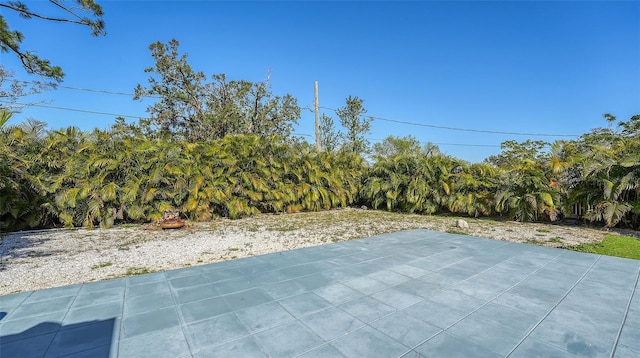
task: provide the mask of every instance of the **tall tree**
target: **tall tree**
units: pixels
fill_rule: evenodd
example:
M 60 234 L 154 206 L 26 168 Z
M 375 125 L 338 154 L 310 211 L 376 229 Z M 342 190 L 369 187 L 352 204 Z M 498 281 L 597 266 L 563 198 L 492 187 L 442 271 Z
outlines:
M 159 42 L 152 43 L 149 47 L 152 56 L 156 62 L 154 67 L 145 68 L 145 72 L 158 74 L 160 78 L 148 77 L 149 88 L 144 88 L 139 83 L 135 89 L 134 99 L 138 100 L 143 97 L 150 96 L 160 97 L 160 101 L 147 108 L 151 118 L 151 123 L 158 126 L 162 132 L 169 132 L 176 133 L 186 138 L 193 139 L 201 133 L 199 126 L 204 120 L 204 103 L 207 90 L 207 86 L 204 82 L 206 78 L 204 72 L 195 72 L 187 62 L 187 54 L 179 55 L 178 50 L 179 42 L 173 39 L 166 44 Z
M 369 153 L 369 142 L 364 136 L 369 133 L 372 118 L 363 116 L 368 112 L 363 105 L 364 100 L 357 97 L 349 96 L 346 100 L 345 106 L 339 108 L 336 112 L 346 132 L 343 136 L 343 148 L 350 152 L 362 155 Z
M 156 63 L 154 67 L 148 67 L 145 72 L 156 74 L 148 79 L 150 85 L 146 88 L 139 84 L 136 88 L 134 99 L 151 96 L 161 99 L 146 110 L 151 114 L 150 124 L 157 127 L 163 132 L 178 135 L 177 139 L 192 141 L 222 138 L 230 134 L 253 134 L 261 136 L 279 135 L 285 137 L 289 136 L 295 123 L 300 116 L 300 109 L 295 98 L 290 95 L 276 96 L 272 93 L 269 79 L 258 83 L 242 80 L 227 80 L 225 73 L 212 76 L 212 82 L 207 82 L 205 74 L 194 70 L 188 63 L 186 54 L 180 55 L 178 51 L 179 42 L 174 39 L 165 44 L 157 42 L 149 46 Z
M 374 157 L 379 158 L 386 158 L 401 155 L 417 156 L 420 152 L 420 142 L 413 136 L 409 135 L 404 137 L 389 136 L 379 143 L 374 143 L 373 149 Z
M 334 123 L 333 118 L 323 113 L 320 118 L 319 128 L 320 130 L 320 140 L 321 148 L 326 151 L 330 152 L 334 151 L 338 149 L 340 145 L 340 133 L 336 129 Z
M 284 137 L 289 137 L 293 128 L 292 124 L 296 122 L 300 116 L 300 109 L 295 98 L 289 94 L 282 96 L 275 96 L 271 91 L 271 86 L 268 77 L 265 81 L 252 84 L 247 101 L 250 105 L 245 111 L 245 128 L 240 133 L 254 134 L 260 136 L 265 136 L 278 135 Z
M 31 19 L 35 18 L 50 21 L 76 24 L 90 27 L 94 36 L 105 35 L 102 7 L 93 0 L 75 0 L 73 5 L 66 5 L 63 0 L 48 0 L 61 15 L 50 15 L 31 11 L 26 4 L 20 1 L 14 1 L 0 2 L 0 7 L 17 12 L 23 19 Z M 17 56 L 28 73 L 38 75 L 58 82 L 62 81 L 64 74 L 61 67 L 52 65 L 49 60 L 40 57 L 33 51 L 21 49 L 21 45 L 25 36 L 19 31 L 11 29 L 4 17 L 0 14 L 0 53 L 7 53 L 11 52 Z
M 485 161 L 499 167 L 507 167 L 520 165 L 523 161 L 532 160 L 538 163 L 542 163 L 546 161 L 547 157 L 547 153 L 543 149 L 549 144 L 545 142 L 537 140 L 536 141 L 528 140 L 520 143 L 514 140 L 509 140 L 501 143 L 502 153 L 488 157 Z

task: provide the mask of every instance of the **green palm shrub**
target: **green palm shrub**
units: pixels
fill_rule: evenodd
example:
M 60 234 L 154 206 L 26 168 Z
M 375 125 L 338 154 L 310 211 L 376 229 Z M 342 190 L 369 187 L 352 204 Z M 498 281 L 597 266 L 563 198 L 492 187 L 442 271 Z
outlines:
M 42 150 L 43 144 L 44 124 L 36 121 L 29 121 L 21 125 L 15 126 L 6 125 L 12 114 L 4 110 L 0 110 L 0 231 L 8 231 L 34 227 L 45 225 L 49 218 L 43 206 L 47 200 L 42 194 L 42 176 L 39 172 L 39 164 L 37 160 L 39 154 Z
M 53 163 L 48 170 L 48 190 L 53 199 L 46 205 L 64 226 L 109 227 L 118 222 L 140 222 L 158 220 L 165 210 L 179 210 L 191 220 L 204 221 L 216 216 L 235 218 L 261 213 L 291 212 L 305 210 L 320 210 L 347 206 L 357 200 L 363 165 L 362 159 L 356 156 L 342 153 L 317 153 L 307 144 L 294 145 L 278 137 L 262 137 L 251 135 L 231 135 L 219 140 L 196 143 L 169 140 L 161 137 L 149 138 L 136 132 L 95 131 L 90 134 L 82 134 L 73 128 L 50 133 L 41 161 Z
M 119 120 L 111 129 L 84 132 L 74 127 L 46 132 L 43 123 L 33 121 L 8 127 L 9 112 L 0 112 L 0 231 L 52 225 L 102 227 L 128 222 L 147 222 L 160 219 L 164 210 L 179 210 L 189 220 L 202 221 L 219 216 L 238 218 L 256 214 L 322 210 L 359 204 L 392 211 L 426 214 L 447 212 L 476 217 L 500 214 L 519 221 L 555 219 L 562 208 L 566 214 L 575 204 L 586 207 L 585 219 L 612 227 L 618 225 L 640 228 L 640 116 L 619 124 L 623 130 L 597 129 L 575 141 L 556 142 L 547 153 L 543 142 L 506 142 L 503 153 L 481 164 L 471 164 L 443 154 L 415 150 L 415 146 L 399 150 L 380 150 L 371 166 L 358 154 L 345 150 L 318 152 L 310 144 L 290 138 L 240 134 L 193 143 L 160 132 L 152 133 Z
M 498 187 L 497 182 L 497 175 L 498 171 L 494 166 L 484 163 L 477 163 L 470 165 L 462 165 L 455 169 L 452 175 L 453 179 L 452 193 L 449 197 L 447 204 L 447 209 L 454 213 L 468 215 L 473 217 L 490 216 L 494 214 L 494 198 Z
M 531 160 L 525 160 L 508 168 L 503 169 L 499 176 L 498 185 L 499 189 L 495 195 L 495 212 L 505 214 L 511 219 L 519 221 L 534 221 L 542 219 L 556 220 L 560 212 L 559 207 L 560 198 L 559 191 L 552 186 L 545 167 L 542 163 Z
M 465 163 L 457 159 L 442 155 L 433 156 L 422 154 L 408 155 L 403 154 L 390 157 L 378 158 L 377 162 L 373 165 L 366 177 L 362 192 L 363 199 L 374 208 L 383 208 L 390 211 L 398 211 L 410 213 L 430 214 L 446 209 L 451 196 L 455 177 L 455 171 L 463 167 Z
M 640 228 L 640 116 L 634 116 L 629 121 L 618 123 L 623 129 L 619 132 L 608 129 L 597 129 L 585 135 L 575 144 L 573 159 L 576 163 L 575 170 L 576 183 L 570 192 L 568 198 L 568 205 L 580 205 L 586 208 L 585 219 L 589 221 L 603 223 L 607 227 L 611 227 L 621 224 L 632 227 Z

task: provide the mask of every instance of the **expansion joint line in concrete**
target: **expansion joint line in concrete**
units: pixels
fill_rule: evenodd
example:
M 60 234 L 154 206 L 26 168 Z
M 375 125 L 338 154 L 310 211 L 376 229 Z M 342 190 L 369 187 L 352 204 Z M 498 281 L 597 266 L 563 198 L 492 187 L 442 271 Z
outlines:
M 638 287 L 638 283 L 640 279 L 640 268 L 638 269 L 638 273 L 636 276 L 635 284 L 628 301 L 623 319 L 617 334 L 613 348 L 610 355 L 610 358 L 613 358 L 617 347 L 625 324 L 627 319 L 631 304 L 634 297 L 636 291 Z
M 418 347 L 438 335 L 448 330 L 456 324 L 467 318 L 471 315 L 492 302 L 506 292 L 507 292 L 552 263 L 558 260 L 561 255 L 559 254 L 542 266 L 535 270 L 505 290 L 488 301 L 443 329 L 424 340 L 418 343 L 418 344 L 411 348 L 409 352 L 414 351 Z M 495 265 L 485 270 L 484 270 L 468 279 L 461 282 L 463 282 L 471 279 L 481 273 L 489 270 L 498 265 Z M 589 272 L 595 263 L 595 261 L 580 279 L 578 282 Z M 524 338 L 508 353 L 510 354 L 521 344 Z M 526 253 L 521 253 L 507 260 L 508 261 L 525 254 Z M 533 329 L 526 333 L 525 339 L 530 334 Z M 542 320 L 536 324 L 536 328 L 539 325 Z M 569 291 L 570 292 L 575 286 L 574 284 Z M 398 357 L 401 358 L 405 357 L 405 355 Z M 564 299 L 565 295 L 561 300 Z M 549 314 L 548 312 L 545 317 Z M 455 286 L 453 285 L 448 287 Z
M 600 260 L 601 256 L 598 257 L 583 274 L 570 288 L 551 308 L 526 334 L 514 347 L 505 357 L 509 357 L 531 334 L 553 311 L 571 292 L 584 278 L 593 268 L 598 261 Z

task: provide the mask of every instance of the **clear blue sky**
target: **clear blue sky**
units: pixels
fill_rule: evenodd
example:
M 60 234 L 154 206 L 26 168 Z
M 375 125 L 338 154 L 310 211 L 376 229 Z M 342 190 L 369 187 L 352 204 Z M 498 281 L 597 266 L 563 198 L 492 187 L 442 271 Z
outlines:
M 86 27 L 20 19 L 5 9 L 2 13 L 12 27 L 25 33 L 24 49 L 32 49 L 65 70 L 64 86 L 132 93 L 136 84 L 146 84 L 148 76 L 143 69 L 154 64 L 147 46 L 152 42 L 178 39 L 192 66 L 208 75 L 225 72 L 230 79 L 263 80 L 269 68 L 275 94 L 292 93 L 302 107 L 312 107 L 314 81 L 319 81 L 321 106 L 339 108 L 349 94 L 360 97 L 371 116 L 430 125 L 495 131 L 556 134 L 581 134 L 606 124 L 601 114 L 609 112 L 624 120 L 640 112 L 640 1 L 588 1 L 353 2 L 99 1 L 104 7 L 107 36 L 94 38 Z M 447 130 L 374 120 L 368 137 L 374 142 L 389 136 L 413 135 L 423 142 L 437 142 L 443 152 L 474 162 L 499 152 L 502 140 L 561 139 L 552 137 L 519 136 Z M 151 100 L 133 101 L 131 97 L 61 88 L 44 94 L 47 105 L 143 117 Z M 108 128 L 115 117 L 32 107 L 13 117 L 15 123 L 30 117 L 43 121 L 54 129 L 74 125 L 83 129 Z M 304 110 L 295 133 L 313 134 L 314 113 Z M 2 54 L 1 63 L 15 70 L 19 78 L 26 79 L 13 55 Z M 34 10 L 51 10 L 52 6 L 43 1 L 24 1 Z M 483 148 L 448 144 L 487 145 Z

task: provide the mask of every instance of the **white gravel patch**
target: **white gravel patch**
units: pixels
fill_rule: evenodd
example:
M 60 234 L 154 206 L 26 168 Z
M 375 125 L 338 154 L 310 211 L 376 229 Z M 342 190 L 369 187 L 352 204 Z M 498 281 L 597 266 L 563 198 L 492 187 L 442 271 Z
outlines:
M 133 272 L 159 271 L 227 260 L 237 258 L 293 249 L 326 243 L 317 239 L 301 240 L 295 233 L 261 232 L 221 232 L 190 230 L 149 231 L 140 229 L 127 228 L 122 229 L 72 230 L 52 230 L 12 233 L 1 238 L 0 267 L 0 294 L 38 289 L 125 276 Z
M 443 217 L 395 214 L 369 210 L 345 209 L 316 213 L 303 213 L 287 215 L 261 215 L 240 220 L 219 219 L 206 223 L 195 223 L 179 230 L 164 230 L 136 227 L 87 230 L 83 229 L 57 229 L 10 233 L 0 237 L 0 295 L 125 276 L 139 273 L 172 269 L 211 263 L 238 258 L 325 244 L 407 229 L 424 228 L 442 231 L 460 231 L 466 234 L 502 240 L 543 244 L 549 246 L 558 246 L 601 241 L 608 232 L 596 229 L 542 224 L 527 224 L 466 218 L 470 229 L 454 228 L 456 217 Z

